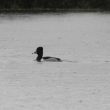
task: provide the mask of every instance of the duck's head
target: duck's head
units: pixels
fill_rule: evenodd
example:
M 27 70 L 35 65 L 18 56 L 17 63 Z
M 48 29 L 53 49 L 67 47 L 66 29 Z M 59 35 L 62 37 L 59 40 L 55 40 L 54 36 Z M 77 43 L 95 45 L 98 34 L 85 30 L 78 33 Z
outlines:
M 38 47 L 34 53 L 35 54 L 36 54 L 39 56 L 35 59 L 39 62 L 40 62 L 43 56 L 43 47 Z

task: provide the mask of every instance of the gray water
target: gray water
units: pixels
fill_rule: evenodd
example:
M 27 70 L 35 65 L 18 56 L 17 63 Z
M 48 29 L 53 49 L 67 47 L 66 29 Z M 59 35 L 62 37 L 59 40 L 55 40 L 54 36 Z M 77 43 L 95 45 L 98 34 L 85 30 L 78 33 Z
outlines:
M 19 15 L 7 15 L 1 14 L 0 17 L 0 109 L 3 110 L 74 110 L 106 110 L 110 109 L 110 85 L 109 87 L 110 79 L 110 30 L 110 14 L 102 13 L 73 13 L 59 14 L 39 14 L 35 15 L 31 14 Z M 35 61 L 37 55 L 31 55 L 39 45 L 44 47 L 44 56 L 53 56 L 58 57 L 66 61 L 63 62 L 43 62 L 39 63 Z

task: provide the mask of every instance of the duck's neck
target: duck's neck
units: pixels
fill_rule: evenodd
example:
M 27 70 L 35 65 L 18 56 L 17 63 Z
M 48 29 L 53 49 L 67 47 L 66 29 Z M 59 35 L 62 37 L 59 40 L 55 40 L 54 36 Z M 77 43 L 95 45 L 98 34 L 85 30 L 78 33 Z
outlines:
M 43 55 L 37 55 L 39 56 L 35 59 L 39 62 L 41 62 L 42 56 Z

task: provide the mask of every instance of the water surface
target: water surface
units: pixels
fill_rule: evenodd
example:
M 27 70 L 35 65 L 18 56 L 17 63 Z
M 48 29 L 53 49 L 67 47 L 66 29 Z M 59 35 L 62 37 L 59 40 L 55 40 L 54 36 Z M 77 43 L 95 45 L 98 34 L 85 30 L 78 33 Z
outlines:
M 110 74 L 109 76 L 110 68 L 110 50 L 110 14 L 98 13 L 75 13 L 59 14 L 39 14 L 35 15 L 31 14 L 19 15 L 5 15 L 1 14 L 0 17 L 0 91 L 0 106 L 2 110 L 39 110 L 83 110 L 102 110 L 109 109 L 110 107 L 109 103 L 110 89 L 109 85 L 110 81 Z M 33 60 L 37 57 L 31 53 L 39 46 L 44 46 L 44 56 L 47 55 L 58 57 L 62 59 L 68 60 L 73 62 L 43 62 L 39 63 Z

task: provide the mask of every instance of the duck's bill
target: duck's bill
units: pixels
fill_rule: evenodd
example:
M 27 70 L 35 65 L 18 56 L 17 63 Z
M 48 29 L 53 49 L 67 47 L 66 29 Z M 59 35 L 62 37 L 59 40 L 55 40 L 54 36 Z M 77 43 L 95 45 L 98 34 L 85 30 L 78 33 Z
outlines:
M 36 50 L 35 52 L 31 53 L 33 54 L 37 54 Z

